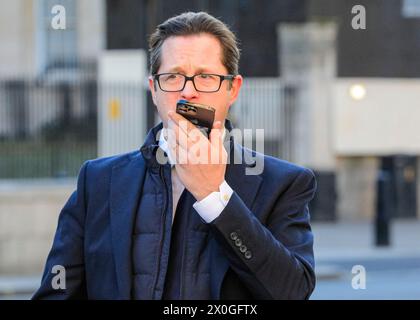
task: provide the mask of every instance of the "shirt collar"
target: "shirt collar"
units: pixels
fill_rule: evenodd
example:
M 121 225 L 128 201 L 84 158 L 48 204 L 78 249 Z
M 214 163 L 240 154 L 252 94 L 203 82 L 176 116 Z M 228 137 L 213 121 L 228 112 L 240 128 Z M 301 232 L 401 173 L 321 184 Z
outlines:
M 167 136 L 168 136 L 167 132 L 167 128 L 164 127 L 161 132 L 158 143 L 160 148 L 165 152 L 168 157 L 168 160 L 172 168 L 175 163 L 174 159 L 172 157 L 171 153 L 169 152 L 169 148 L 167 140 Z

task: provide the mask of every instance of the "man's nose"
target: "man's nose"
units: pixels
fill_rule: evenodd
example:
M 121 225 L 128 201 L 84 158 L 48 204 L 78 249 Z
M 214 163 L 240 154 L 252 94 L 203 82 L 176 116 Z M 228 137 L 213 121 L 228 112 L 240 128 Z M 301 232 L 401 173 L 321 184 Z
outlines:
M 183 99 L 190 100 L 198 96 L 198 93 L 194 86 L 193 82 L 190 80 L 191 81 L 187 81 L 185 85 L 183 90 L 181 91 L 181 95 Z

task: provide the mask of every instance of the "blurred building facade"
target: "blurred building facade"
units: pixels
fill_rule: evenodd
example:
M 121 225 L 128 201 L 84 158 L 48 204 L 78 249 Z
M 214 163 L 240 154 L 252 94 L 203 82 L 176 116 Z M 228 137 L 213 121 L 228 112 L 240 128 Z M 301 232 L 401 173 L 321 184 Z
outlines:
M 0 98 L 3 106 L 0 110 L 0 141 L 11 143 L 2 145 L 3 161 L 0 165 L 5 178 L 14 178 L 5 173 L 24 172 L 19 168 L 28 166 L 26 161 L 14 170 L 9 169 L 21 161 L 20 153 L 11 158 L 20 142 L 32 139 L 44 143 L 36 159 L 43 159 L 46 154 L 62 156 L 48 158 L 49 165 L 42 164 L 26 172 L 24 176 L 74 176 L 83 160 L 101 155 L 98 151 L 101 137 L 101 111 L 116 121 L 124 121 L 119 116 L 126 100 L 113 98 L 128 94 L 117 92 L 103 98 L 100 84 L 102 59 L 110 53 L 140 51 L 146 60 L 147 37 L 159 22 L 184 10 L 207 11 L 226 22 L 238 36 L 242 52 L 240 71 L 245 77 L 244 90 L 230 117 L 237 127 L 266 128 L 266 152 L 312 168 L 318 177 L 319 189 L 312 205 L 313 220 L 372 219 L 376 213 L 376 179 L 381 169 L 390 173 L 395 197 L 393 214 L 397 217 L 419 217 L 420 179 L 419 169 L 420 140 L 415 121 L 419 117 L 418 100 L 420 68 L 420 21 L 413 1 L 290 0 L 278 1 L 260 0 L 208 1 L 181 0 L 174 2 L 159 0 L 131 1 L 127 0 L 59 1 L 67 10 L 67 30 L 53 30 L 50 24 L 52 16 L 51 8 L 59 2 L 48 0 L 1 0 L 0 20 L 1 58 L 5 63 L 0 64 Z M 137 90 L 143 90 L 147 101 L 137 119 L 143 132 L 157 122 L 156 114 L 144 86 L 140 84 Z M 366 9 L 366 30 L 354 30 L 351 26 L 353 5 L 363 5 Z M 353 87 L 366 93 L 362 99 L 355 98 L 350 91 Z M 142 97 L 134 105 L 143 105 Z M 22 144 L 22 149 L 28 149 L 28 144 Z
M 61 1 L 45 0 L 22 0 L 12 1 L 0 0 L 1 10 L 0 35 L 2 42 L 2 49 L 0 53 L 0 57 L 4 63 L 0 64 L 0 75 L 2 79 L 8 78 L 31 77 L 44 74 L 50 70 L 64 68 L 69 75 L 72 68 L 89 65 L 94 68 L 98 55 L 105 46 L 104 0 L 81 1 L 65 0 Z M 51 12 L 55 5 L 62 5 L 66 11 L 66 25 L 64 30 L 54 30 L 51 26 L 51 21 L 55 14 Z
M 241 97 L 230 114 L 237 127 L 265 128 L 267 153 L 313 168 L 318 178 L 318 192 L 312 204 L 312 215 L 315 220 L 369 220 L 375 218 L 378 197 L 376 185 L 378 177 L 384 170 L 389 177 L 392 193 L 392 217 L 420 217 L 420 176 L 417 171 L 420 166 L 420 136 L 416 129 L 416 120 L 420 115 L 418 105 L 419 98 L 420 54 L 420 31 L 419 4 L 409 0 L 384 1 L 320 0 L 287 1 L 249 0 L 225 1 L 142 1 L 138 2 L 107 0 L 107 49 L 147 48 L 147 38 L 156 24 L 183 11 L 205 10 L 228 23 L 240 39 L 242 52 L 240 71 L 246 78 Z M 366 9 L 366 29 L 356 30 L 352 28 L 353 8 L 360 4 Z M 148 124 L 152 123 L 154 118 L 149 111 Z M 138 33 L 130 32 L 138 27 L 144 32 Z M 358 90 L 366 94 L 362 97 L 358 97 Z
M 2 62 L 0 66 L 0 159 L 0 178 L 24 178 L 72 176 L 76 174 L 82 161 L 97 155 L 97 62 L 99 54 L 103 51 L 105 42 L 104 1 L 98 0 L 85 2 L 81 1 L 24 0 L 12 1 L 0 0 L 0 35 L 1 43 L 0 58 Z M 65 10 L 65 29 L 52 29 L 53 7 L 60 4 Z
M 139 147 L 147 130 L 158 121 L 144 81 L 147 74 L 147 37 L 158 23 L 180 12 L 204 10 L 225 21 L 239 37 L 242 53 L 240 72 L 246 78 L 240 97 L 231 110 L 231 119 L 238 128 L 265 129 L 265 153 L 311 167 L 318 177 L 318 192 L 310 205 L 313 220 L 341 221 L 346 220 L 372 221 L 376 216 L 377 184 L 378 176 L 386 174 L 389 182 L 387 207 L 392 217 L 420 217 L 420 138 L 416 120 L 420 118 L 420 59 L 420 23 L 418 1 L 404 0 L 387 1 L 375 0 L 285 0 L 281 1 L 259 0 L 179 0 L 175 2 L 159 0 L 59 0 L 0 0 L 0 183 L 0 273 L 41 273 L 45 257 L 50 246 L 58 213 L 74 187 L 74 179 L 68 184 L 51 179 L 45 184 L 40 180 L 19 182 L 19 178 L 42 178 L 75 177 L 84 160 Z M 351 27 L 352 7 L 361 4 L 366 8 L 366 30 L 355 30 Z M 66 30 L 51 29 L 52 9 L 57 3 L 66 9 Z

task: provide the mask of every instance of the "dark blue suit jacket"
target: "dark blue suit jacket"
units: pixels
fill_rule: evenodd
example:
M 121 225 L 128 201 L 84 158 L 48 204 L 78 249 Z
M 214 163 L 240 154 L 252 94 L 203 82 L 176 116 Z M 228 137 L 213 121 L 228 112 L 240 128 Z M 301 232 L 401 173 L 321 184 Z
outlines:
M 210 267 L 211 294 L 213 299 L 308 299 L 315 286 L 313 246 L 313 237 L 309 223 L 308 203 L 314 195 L 316 184 L 312 171 L 275 158 L 257 154 L 258 161 L 264 161 L 264 171 L 259 175 L 245 175 L 246 164 L 227 165 L 226 180 L 234 192 L 225 209 L 211 224 L 212 237 L 209 244 L 211 252 Z M 89 161 L 82 166 L 78 179 L 77 188 L 61 211 L 53 245 L 47 260 L 41 285 L 35 294 L 34 299 L 69 299 L 73 298 L 106 299 L 130 299 L 132 276 L 131 242 L 134 219 L 146 169 L 145 160 L 139 150 L 128 154 Z M 54 265 L 63 265 L 66 271 L 66 290 L 53 290 L 51 283 L 55 275 L 52 271 Z M 237 242 L 238 237 L 250 253 L 246 257 Z M 235 144 L 234 153 L 251 152 Z

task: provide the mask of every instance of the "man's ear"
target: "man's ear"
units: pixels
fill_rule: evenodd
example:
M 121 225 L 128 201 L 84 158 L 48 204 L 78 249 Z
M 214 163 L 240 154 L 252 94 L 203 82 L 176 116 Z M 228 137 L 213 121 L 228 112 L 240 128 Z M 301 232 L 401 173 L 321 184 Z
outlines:
M 156 100 L 155 102 L 156 96 L 155 98 L 156 92 L 156 83 L 153 79 L 152 76 L 149 76 L 148 80 L 150 91 L 151 91 L 152 99 L 155 105 L 156 105 Z
M 236 100 L 239 94 L 243 81 L 243 79 L 241 75 L 237 75 L 231 82 L 230 87 L 230 100 L 229 104 L 232 105 Z

